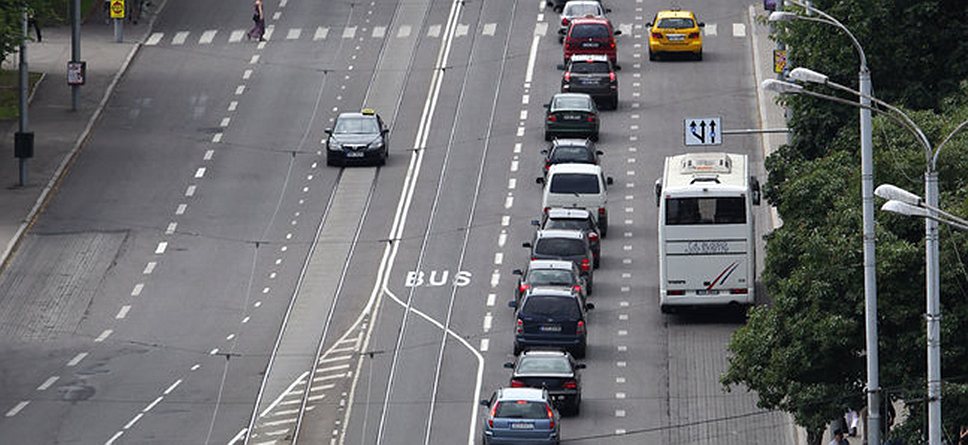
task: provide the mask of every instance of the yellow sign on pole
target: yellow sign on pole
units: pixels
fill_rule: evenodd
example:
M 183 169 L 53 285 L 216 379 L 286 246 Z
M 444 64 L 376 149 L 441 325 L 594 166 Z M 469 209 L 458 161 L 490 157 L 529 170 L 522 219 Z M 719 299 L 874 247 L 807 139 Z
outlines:
M 113 19 L 121 19 L 125 18 L 125 7 L 124 0 L 111 0 L 110 5 L 110 17 Z
M 783 72 L 785 70 L 787 63 L 787 51 L 775 49 L 773 53 L 774 65 L 774 72 L 778 74 Z

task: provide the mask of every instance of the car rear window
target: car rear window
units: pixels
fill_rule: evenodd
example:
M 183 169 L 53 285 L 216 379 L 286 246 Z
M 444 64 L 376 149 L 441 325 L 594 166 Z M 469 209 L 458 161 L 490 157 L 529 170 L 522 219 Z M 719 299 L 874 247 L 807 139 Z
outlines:
M 695 25 L 694 21 L 690 18 L 662 18 L 658 24 L 658 28 L 675 29 L 693 28 Z
M 494 417 L 499 418 L 530 419 L 546 419 L 548 415 L 547 405 L 543 402 L 519 400 L 517 401 L 500 401 L 496 407 Z
M 560 219 L 556 218 L 554 219 L 549 219 L 543 228 L 548 229 L 579 230 L 590 230 L 590 222 L 586 219 Z
M 569 96 L 567 97 L 556 97 L 552 105 L 552 110 L 590 110 L 589 98 L 578 96 Z
M 573 297 L 567 296 L 542 296 L 532 296 L 526 299 L 524 305 L 521 310 L 522 314 L 539 317 L 546 317 L 556 319 L 578 319 L 581 315 L 577 300 Z
M 602 15 L 600 7 L 596 4 L 580 3 L 574 3 L 568 2 L 566 5 L 562 15 L 566 17 L 580 17 L 588 15 L 596 16 L 600 16 Z
M 564 357 L 522 357 L 517 366 L 517 373 L 571 373 L 572 371 L 568 359 Z
M 584 173 L 560 173 L 552 176 L 550 187 L 550 193 L 567 193 L 596 194 L 600 193 L 599 183 L 597 175 Z
M 589 74 L 605 74 L 610 73 L 608 62 L 573 62 L 570 71 L 574 73 Z
M 585 246 L 583 240 L 572 238 L 544 238 L 538 240 L 534 248 L 535 253 L 541 255 L 566 256 L 571 256 L 582 255 L 586 253 Z
M 602 24 L 581 24 L 579 25 L 573 25 L 570 36 L 573 38 L 583 39 L 592 38 L 610 38 L 608 27 Z
M 528 282 L 535 286 L 542 285 L 556 285 L 569 286 L 573 284 L 573 277 L 570 271 L 557 269 L 538 269 L 530 271 L 528 278 Z
M 558 147 L 552 152 L 551 161 L 559 163 L 572 162 L 593 163 L 594 159 L 589 150 L 584 147 L 569 147 Z

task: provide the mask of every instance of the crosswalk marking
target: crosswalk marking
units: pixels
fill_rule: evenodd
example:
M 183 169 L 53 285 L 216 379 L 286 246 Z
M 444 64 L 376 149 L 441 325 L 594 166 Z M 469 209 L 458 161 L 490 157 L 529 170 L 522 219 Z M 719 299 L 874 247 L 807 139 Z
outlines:
M 435 38 L 440 36 L 442 26 L 438 24 L 439 25 L 431 25 L 428 29 L 427 37 L 433 37 Z
M 317 28 L 314 34 L 313 40 L 316 41 L 324 39 L 328 36 L 329 29 L 325 27 L 317 27 Z
M 356 29 L 358 29 L 355 26 L 351 27 L 344 28 L 342 36 L 344 38 L 353 38 L 355 37 Z
M 717 34 L 717 25 L 715 24 L 707 24 L 704 28 L 704 35 L 707 36 L 716 36 Z
M 732 27 L 733 29 L 733 36 L 736 37 L 745 37 L 746 33 L 746 31 L 745 24 L 741 23 L 734 23 Z
M 180 45 L 184 44 L 186 40 L 189 35 L 189 32 L 185 31 L 180 32 L 176 33 L 172 41 L 172 45 Z
M 145 45 L 149 46 L 153 46 L 158 44 L 162 38 L 163 38 L 164 34 L 159 32 L 155 32 L 149 37 L 145 43 Z
M 213 40 L 218 31 L 216 30 L 206 30 L 200 37 L 198 43 L 201 44 L 207 44 L 212 43 Z
M 373 28 L 372 37 L 375 38 L 383 38 L 385 35 L 386 31 L 386 27 L 384 26 L 377 26 Z
M 404 38 L 409 36 L 411 32 L 411 26 L 409 25 L 401 25 L 398 29 L 398 31 L 396 37 L 399 38 Z
M 496 28 L 497 24 L 495 23 L 488 23 L 484 25 L 482 32 L 483 35 L 491 36 L 495 35 Z
M 230 43 L 233 43 L 240 42 L 245 34 L 245 30 L 233 30 L 230 35 L 229 40 Z
M 455 36 L 458 37 L 464 36 L 468 34 L 469 29 L 469 25 L 463 24 L 458 24 L 456 30 Z
M 299 38 L 301 34 L 301 28 L 294 28 L 289 30 L 286 39 L 289 40 L 294 40 L 299 39 Z

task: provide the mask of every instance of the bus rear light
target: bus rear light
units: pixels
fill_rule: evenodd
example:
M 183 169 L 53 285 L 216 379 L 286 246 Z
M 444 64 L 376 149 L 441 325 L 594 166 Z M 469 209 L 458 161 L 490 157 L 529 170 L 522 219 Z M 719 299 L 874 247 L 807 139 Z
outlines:
M 729 290 L 729 293 L 734 295 L 741 294 L 743 295 L 748 294 L 748 289 L 746 288 L 735 288 Z

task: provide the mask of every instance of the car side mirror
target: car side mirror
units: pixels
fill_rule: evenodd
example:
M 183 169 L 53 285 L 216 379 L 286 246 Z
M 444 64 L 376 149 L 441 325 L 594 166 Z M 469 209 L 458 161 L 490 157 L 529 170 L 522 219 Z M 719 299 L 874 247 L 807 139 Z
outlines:
M 699 22 L 698 25 L 700 27 L 705 27 L 705 23 L 703 22 Z
M 559 35 L 565 35 L 567 32 L 567 30 L 565 29 L 559 29 L 558 32 Z
M 522 242 L 522 247 L 529 248 L 533 247 L 532 246 L 532 243 L 528 242 L 524 242 L 523 244 Z
M 596 154 L 598 155 L 602 155 L 606 154 L 604 152 L 600 150 L 596 150 Z
M 613 69 L 616 71 L 618 71 L 622 69 L 623 68 L 619 65 L 613 65 Z
M 550 102 L 548 103 L 543 104 L 543 107 L 546 108 L 550 108 Z
M 610 13 L 613 11 L 609 8 L 607 8 L 603 11 L 606 13 Z
M 536 219 L 532 220 L 531 220 L 530 224 L 533 226 L 540 226 L 540 221 Z
M 513 275 L 519 275 L 519 276 L 523 275 L 523 271 L 520 269 L 514 269 L 512 272 Z
M 547 149 L 543 149 L 539 152 L 542 154 L 548 154 L 548 150 Z
M 613 177 L 607 177 L 606 182 L 607 185 L 613 185 L 614 181 Z
M 333 133 L 333 129 L 331 128 L 327 128 L 323 131 L 328 134 L 332 134 Z
M 579 363 L 575 364 L 575 369 L 586 369 L 586 364 L 582 363 Z
M 510 362 L 507 362 L 503 364 L 503 367 L 509 369 L 513 369 L 514 367 L 514 363 Z
M 559 70 L 565 70 L 565 68 L 566 68 L 564 64 L 557 64 L 556 67 Z
M 649 22 L 645 24 L 645 26 L 651 28 L 653 25 L 653 23 L 651 22 Z
M 508 303 L 508 307 L 514 309 L 518 308 L 517 307 L 517 301 L 515 300 L 510 300 Z
M 662 190 L 662 186 L 661 179 L 657 179 L 655 182 L 654 187 L 655 198 L 656 202 L 656 206 L 659 206 L 661 198 Z
M 613 35 L 618 36 L 618 35 L 622 35 L 622 31 L 620 29 L 618 30 L 614 30 Z
M 588 310 L 593 310 L 595 307 L 596 306 L 592 303 L 586 303 L 585 305 L 585 309 Z
M 489 399 L 483 399 L 479 401 L 481 405 L 486 407 L 490 407 L 491 404 Z
M 381 133 L 385 135 L 388 133 L 389 133 L 389 128 L 385 128 L 381 130 Z
M 538 184 L 544 184 L 545 181 L 543 177 L 537 177 L 535 181 Z

